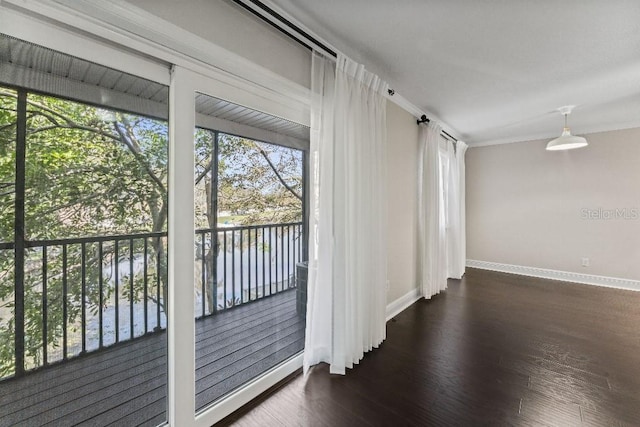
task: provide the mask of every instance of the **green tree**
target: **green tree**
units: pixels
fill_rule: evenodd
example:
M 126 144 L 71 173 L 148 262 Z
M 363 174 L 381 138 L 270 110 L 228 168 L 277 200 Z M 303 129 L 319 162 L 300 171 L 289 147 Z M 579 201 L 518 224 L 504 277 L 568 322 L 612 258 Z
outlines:
M 244 224 L 269 224 L 302 221 L 302 159 L 300 151 L 229 135 L 222 135 L 220 142 L 220 162 L 218 200 L 219 211 L 226 211 L 239 216 L 245 216 L 237 222 Z
M 25 227 L 28 240 L 43 240 L 87 236 L 127 234 L 166 231 L 167 203 L 167 127 L 165 122 L 131 114 L 110 111 L 48 96 L 29 94 L 27 98 L 27 127 L 25 197 Z M 62 316 L 63 297 L 63 282 L 67 282 L 67 333 L 72 333 L 82 310 L 81 292 L 83 245 L 73 244 L 65 248 L 60 245 L 47 247 L 47 344 L 53 352 L 58 346 L 65 324 Z M 42 310 L 43 286 L 43 250 L 39 248 L 25 251 L 25 350 L 28 367 L 42 364 L 43 317 Z M 16 132 L 16 91 L 1 89 L 0 94 L 1 128 L 1 149 L 0 171 L 6 192 L 0 211 L 1 237 L 4 242 L 13 241 L 13 205 Z M 87 244 L 84 249 L 87 291 L 85 304 L 93 311 L 101 310 L 98 276 L 104 274 L 104 263 L 112 265 L 139 251 L 141 242 L 136 242 L 133 254 L 123 247 L 115 260 L 114 243 L 103 245 L 103 263 L 99 262 L 97 244 Z M 0 375 L 7 375 L 13 368 L 13 319 L 9 318 L 9 327 L 0 330 Z M 166 252 L 164 238 L 150 239 L 153 256 L 160 268 L 150 273 L 160 276 L 163 296 L 152 296 L 161 306 L 166 300 Z M 12 255 L 1 258 L 3 276 L 0 285 L 0 299 L 11 309 L 13 305 Z M 111 298 L 112 289 L 106 286 L 102 297 L 103 303 Z M 136 297 L 139 298 L 142 279 L 135 278 Z M 123 286 L 122 293 L 131 291 Z
M 167 125 L 164 121 L 47 96 L 30 93 L 27 98 L 27 147 L 25 220 L 27 240 L 42 240 L 166 231 L 168 194 L 167 189 Z M 58 245 L 28 250 L 25 256 L 25 348 L 28 367 L 42 365 L 43 325 L 43 255 L 47 257 L 47 322 L 46 337 L 49 353 L 58 351 L 64 326 L 63 311 L 63 281 L 67 283 L 67 334 L 73 334 L 82 312 L 81 285 L 84 265 L 86 296 L 84 304 L 92 314 L 105 309 L 108 300 L 133 293 L 135 301 L 141 301 L 145 279 L 138 274 L 133 277 L 124 277 L 119 296 L 113 295 L 113 287 L 105 286 L 101 294 L 98 284 L 101 276 L 105 282 L 113 280 L 105 270 L 106 266 L 118 264 L 142 252 L 143 240 L 135 240 L 132 254 L 127 244 L 120 247 L 117 258 L 113 241 L 102 244 L 102 263 L 98 243 Z M 218 209 L 231 212 L 241 224 L 297 221 L 301 219 L 302 197 L 301 154 L 297 151 L 228 135 L 220 134 Z M 16 145 L 17 91 L 0 87 L 0 242 L 14 242 L 15 149 Z M 0 378 L 13 372 L 14 295 L 13 249 L 0 249 Z M 195 181 L 197 190 L 196 218 L 198 227 L 214 229 L 216 225 L 212 209 L 212 177 L 211 173 L 214 132 L 197 128 Z M 165 238 L 153 238 L 148 240 L 152 258 L 149 262 L 149 281 L 161 283 L 159 296 L 152 288 L 147 297 L 163 308 L 167 297 L 167 262 Z M 208 270 L 206 274 L 209 309 L 213 307 L 212 273 Z M 214 244 L 205 254 L 207 267 L 213 265 L 218 249 Z M 133 279 L 133 290 L 129 286 L 129 279 Z

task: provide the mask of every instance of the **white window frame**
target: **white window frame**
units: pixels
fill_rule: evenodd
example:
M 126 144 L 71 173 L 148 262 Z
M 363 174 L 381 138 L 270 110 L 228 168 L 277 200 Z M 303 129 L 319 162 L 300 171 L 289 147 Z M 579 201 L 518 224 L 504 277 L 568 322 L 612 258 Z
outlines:
M 193 179 L 194 161 L 195 95 L 200 93 L 238 103 L 263 111 L 268 110 L 270 102 L 213 78 L 202 75 L 176 65 L 173 70 L 170 94 L 170 131 L 169 176 L 169 189 L 181 188 L 179 192 L 169 199 L 169 350 L 169 401 L 173 403 L 174 412 L 169 417 L 172 425 L 207 427 L 219 421 L 298 369 L 302 367 L 302 354 L 297 355 L 195 415 L 195 337 L 193 293 L 195 251 L 192 237 L 195 233 L 194 214 L 194 183 Z M 188 237 L 176 241 L 179 235 Z

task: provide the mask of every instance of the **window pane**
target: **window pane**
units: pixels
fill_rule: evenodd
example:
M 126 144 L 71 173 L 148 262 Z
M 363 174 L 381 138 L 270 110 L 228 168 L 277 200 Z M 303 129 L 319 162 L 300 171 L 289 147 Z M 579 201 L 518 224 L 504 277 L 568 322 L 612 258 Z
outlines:
M 15 178 L 15 155 L 17 103 L 17 92 L 8 88 L 0 87 L 0 242 L 12 242 L 14 238 L 14 212 Z
M 14 252 L 12 247 L 14 239 L 15 163 L 17 104 L 17 92 L 8 88 L 0 87 L 0 343 L 10 343 L 10 345 L 0 345 L 0 378 L 14 375 L 14 352 L 13 343 L 15 338 L 14 331 Z
M 0 35 L 0 64 L 6 72 L 0 78 L 0 85 L 28 85 L 11 90 L 0 86 L 0 237 L 0 392 L 4 397 L 0 425 L 82 424 L 157 425 L 166 421 L 167 347 L 166 343 L 167 269 L 167 178 L 168 164 L 167 87 L 24 42 Z M 15 170 L 24 170 L 24 210 L 14 206 Z M 14 236 L 14 223 L 24 215 L 25 232 Z M 14 123 L 19 118 L 27 136 L 19 139 Z M 26 117 L 15 112 L 26 99 Z M 16 155 L 24 147 L 24 167 Z M 24 351 L 14 344 L 15 339 L 24 342 Z
M 194 300 L 196 317 L 196 408 L 198 412 L 303 350 L 306 291 L 298 287 L 297 265 L 305 258 L 303 247 L 303 151 L 240 136 L 217 129 L 203 127 L 212 123 L 252 135 L 261 135 L 276 140 L 294 141 L 296 146 L 304 146 L 308 129 L 265 114 L 201 94 L 196 94 L 196 106 L 200 128 L 195 130 L 195 209 L 196 215 Z M 209 122 L 207 115 L 217 118 L 216 113 L 225 118 Z M 258 128 L 263 123 L 269 123 L 269 130 Z M 288 131 L 284 135 L 273 131 Z

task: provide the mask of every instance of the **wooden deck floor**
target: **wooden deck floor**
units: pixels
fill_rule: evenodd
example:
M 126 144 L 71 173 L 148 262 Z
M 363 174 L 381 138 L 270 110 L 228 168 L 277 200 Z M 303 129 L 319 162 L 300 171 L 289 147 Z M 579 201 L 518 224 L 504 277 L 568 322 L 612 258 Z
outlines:
M 29 374 L 22 378 L 0 382 L 0 426 L 59 426 L 82 425 L 154 426 L 166 420 L 167 340 L 166 331 L 125 343 Z M 304 343 L 304 320 L 296 313 L 295 289 L 259 301 L 253 302 L 196 322 L 196 407 L 200 409 L 252 378 L 302 350 Z

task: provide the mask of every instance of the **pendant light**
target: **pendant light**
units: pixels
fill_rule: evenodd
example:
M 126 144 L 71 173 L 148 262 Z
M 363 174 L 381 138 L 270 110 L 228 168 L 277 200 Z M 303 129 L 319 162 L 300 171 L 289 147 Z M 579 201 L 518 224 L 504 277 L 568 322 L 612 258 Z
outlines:
M 549 141 L 546 147 L 546 150 L 553 151 L 566 150 L 584 147 L 588 145 L 587 140 L 582 137 L 572 135 L 567 123 L 567 117 L 575 106 L 565 106 L 558 109 L 558 110 L 564 117 L 564 127 L 561 136 L 553 140 Z

